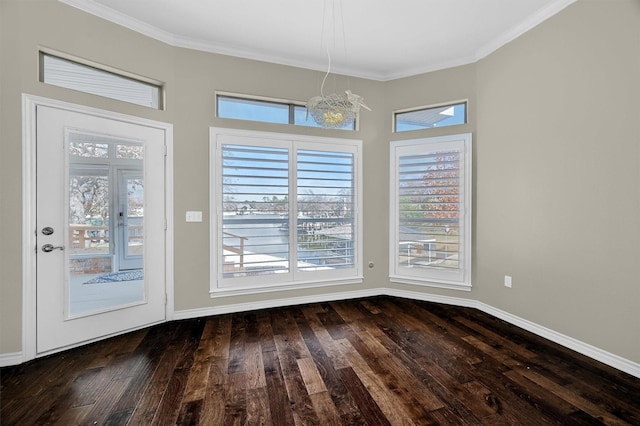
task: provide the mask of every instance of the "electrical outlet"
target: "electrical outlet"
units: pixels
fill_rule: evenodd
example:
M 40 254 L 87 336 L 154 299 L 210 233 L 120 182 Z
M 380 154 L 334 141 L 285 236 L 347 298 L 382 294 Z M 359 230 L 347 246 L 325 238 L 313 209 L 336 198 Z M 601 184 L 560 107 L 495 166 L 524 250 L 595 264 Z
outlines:
M 512 277 L 507 275 L 505 275 L 504 279 L 504 283 L 505 287 L 511 288 L 512 286 Z

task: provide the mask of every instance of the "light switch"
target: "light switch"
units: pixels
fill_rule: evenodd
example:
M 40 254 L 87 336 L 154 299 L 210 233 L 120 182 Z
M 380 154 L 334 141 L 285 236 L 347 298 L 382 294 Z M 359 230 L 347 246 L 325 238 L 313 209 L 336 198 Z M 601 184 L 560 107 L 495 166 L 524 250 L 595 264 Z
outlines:
M 187 211 L 186 214 L 186 222 L 202 222 L 202 211 Z

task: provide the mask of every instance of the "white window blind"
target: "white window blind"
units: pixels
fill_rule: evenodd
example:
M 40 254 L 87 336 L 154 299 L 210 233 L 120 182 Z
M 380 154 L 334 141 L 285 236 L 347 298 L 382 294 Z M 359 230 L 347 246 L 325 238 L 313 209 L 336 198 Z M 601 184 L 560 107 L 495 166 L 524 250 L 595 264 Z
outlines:
M 470 271 L 471 257 L 470 248 L 471 224 L 470 220 L 471 184 L 471 135 L 461 135 L 397 142 L 391 143 L 392 164 L 391 215 L 392 219 L 391 240 L 391 278 L 400 282 L 430 283 L 437 286 L 458 288 L 470 286 Z

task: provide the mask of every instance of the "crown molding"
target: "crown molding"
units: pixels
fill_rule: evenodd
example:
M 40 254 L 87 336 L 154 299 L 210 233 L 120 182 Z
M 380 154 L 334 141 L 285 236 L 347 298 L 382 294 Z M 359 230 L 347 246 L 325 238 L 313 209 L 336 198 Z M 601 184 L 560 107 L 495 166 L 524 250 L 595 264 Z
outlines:
M 284 57 L 265 54 L 247 49 L 183 37 L 158 28 L 107 7 L 93 0 L 57 0 L 60 2 L 172 46 L 253 60 L 319 71 L 326 71 L 326 63 L 298 60 Z M 364 69 L 342 68 L 334 68 L 334 73 L 377 81 L 389 81 L 473 63 L 479 61 L 533 28 L 578 0 L 558 0 L 541 9 L 526 20 L 502 34 L 477 50 L 470 56 L 457 58 L 439 63 L 425 64 L 425 66 L 411 68 L 398 72 L 385 73 L 369 71 Z
M 475 61 L 481 60 L 505 45 L 509 43 L 561 11 L 578 0 L 558 0 L 541 9 L 524 21 L 494 39 L 476 51 L 475 56 Z

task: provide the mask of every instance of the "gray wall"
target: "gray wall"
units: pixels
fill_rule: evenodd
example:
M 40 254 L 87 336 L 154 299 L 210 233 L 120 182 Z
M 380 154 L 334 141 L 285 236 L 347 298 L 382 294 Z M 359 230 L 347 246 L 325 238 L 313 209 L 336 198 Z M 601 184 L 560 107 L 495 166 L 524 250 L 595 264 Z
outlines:
M 0 354 L 21 351 L 21 175 L 21 93 L 28 93 L 173 123 L 174 131 L 175 309 L 184 310 L 333 291 L 387 287 L 474 299 L 640 363 L 640 289 L 633 262 L 640 257 L 640 193 L 639 108 L 633 101 L 640 98 L 640 61 L 637 48 L 640 43 L 640 2 L 633 0 L 581 0 L 478 63 L 385 83 L 349 78 L 347 83 L 375 111 L 363 113 L 359 132 L 353 133 L 216 119 L 214 115 L 214 90 L 221 90 L 304 101 L 318 92 L 323 73 L 170 47 L 52 0 L 0 0 L 0 133 L 1 143 L 0 220 L 3 238 L 0 261 Z M 366 268 L 364 285 L 212 300 L 209 296 L 208 188 L 208 126 L 237 127 L 260 130 L 361 138 L 364 142 L 365 261 L 375 261 L 373 270 Z M 388 140 L 427 136 L 444 133 L 474 132 L 474 288 L 468 293 L 390 284 L 388 277 Z M 156 111 L 41 84 L 37 80 L 38 46 L 47 47 L 166 82 L 167 110 Z M 452 129 L 391 134 L 391 112 L 396 109 L 469 98 L 469 124 Z M 185 210 L 203 210 L 204 223 L 184 223 Z M 504 274 L 513 275 L 514 285 L 509 291 L 502 284 Z
M 560 14 L 538 26 L 477 64 L 477 108 L 476 251 L 477 297 L 484 302 L 636 362 L 640 362 L 640 279 L 638 273 L 640 254 L 640 41 L 640 0 L 580 0 Z M 513 289 L 503 287 L 503 274 L 513 275 Z

